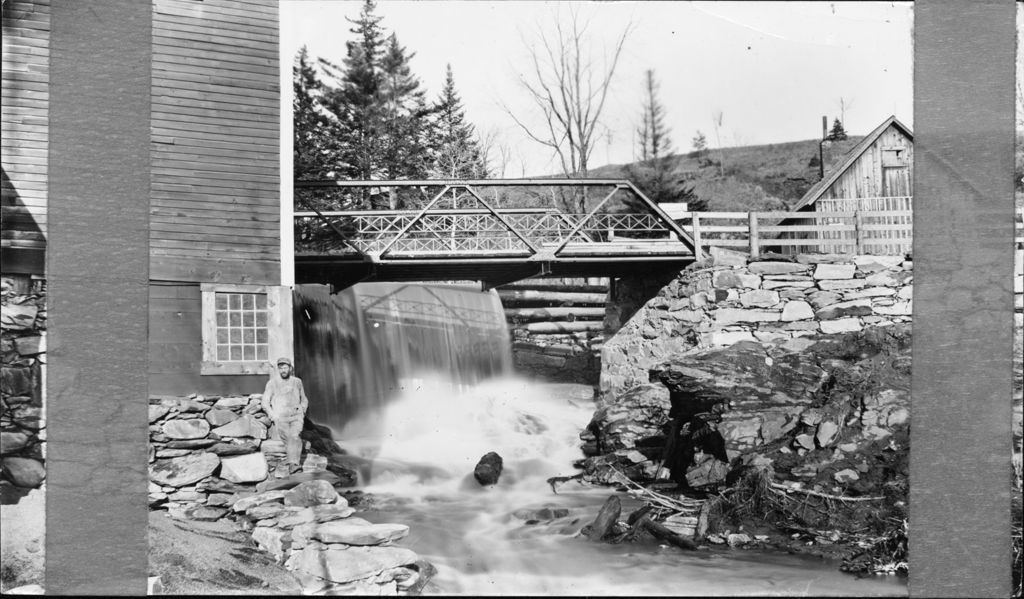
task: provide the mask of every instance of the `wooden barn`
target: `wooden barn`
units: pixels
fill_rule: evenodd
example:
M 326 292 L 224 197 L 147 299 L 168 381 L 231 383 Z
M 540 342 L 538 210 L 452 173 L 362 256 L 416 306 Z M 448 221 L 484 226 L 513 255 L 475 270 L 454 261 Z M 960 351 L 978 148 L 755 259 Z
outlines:
M 292 268 L 282 268 L 282 256 L 290 257 L 290 235 L 282 252 L 282 205 L 291 192 L 282 189 L 280 141 L 281 111 L 278 3 L 273 0 L 153 0 L 151 14 L 150 207 L 149 354 L 151 394 L 242 393 L 262 391 L 275 358 L 292 355 L 291 298 Z M 49 87 L 50 0 L 10 0 L 3 3 L 3 275 L 10 278 L 45 277 Z M 52 35 L 88 35 L 67 22 Z
M 913 133 L 894 116 L 890 116 L 848 152 L 819 182 L 812 186 L 794 207 L 793 211 L 822 213 L 855 212 L 853 224 L 850 217 L 823 216 L 815 219 L 799 219 L 799 222 L 825 226 L 834 224 L 839 231 L 821 233 L 825 239 L 852 240 L 859 237 L 861 243 L 856 244 L 863 253 L 886 254 L 906 253 L 911 251 L 911 217 L 909 212 L 912 208 Z M 824 243 L 816 248 L 823 252 L 849 252 L 850 244 L 834 245 Z M 905 212 L 894 215 L 871 214 L 883 212 Z M 794 218 L 789 224 L 798 224 Z

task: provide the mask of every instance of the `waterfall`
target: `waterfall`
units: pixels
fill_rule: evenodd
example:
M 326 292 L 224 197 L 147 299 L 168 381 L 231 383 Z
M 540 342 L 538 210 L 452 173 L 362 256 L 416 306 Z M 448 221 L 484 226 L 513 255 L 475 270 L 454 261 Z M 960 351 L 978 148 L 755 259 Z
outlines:
M 324 285 L 299 285 L 294 290 L 294 343 L 297 375 L 303 380 L 310 402 L 308 414 L 313 421 L 329 426 L 338 434 L 363 418 L 370 418 L 411 384 L 424 377 L 441 378 L 458 389 L 510 371 L 512 362 L 509 335 L 500 300 L 495 292 L 482 292 L 467 286 L 437 284 L 361 283 L 332 295 Z

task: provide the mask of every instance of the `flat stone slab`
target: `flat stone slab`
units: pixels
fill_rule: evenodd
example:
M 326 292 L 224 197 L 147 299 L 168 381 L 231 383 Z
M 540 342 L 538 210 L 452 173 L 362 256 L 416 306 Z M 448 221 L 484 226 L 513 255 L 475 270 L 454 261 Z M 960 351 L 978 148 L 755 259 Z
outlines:
M 234 483 L 259 482 L 265 480 L 270 472 L 265 456 L 259 452 L 245 455 L 222 458 L 220 477 Z
M 329 471 L 324 472 L 301 472 L 293 474 L 288 477 L 279 479 L 269 479 L 257 485 L 257 491 L 281 490 L 285 490 L 293 488 L 304 482 L 315 480 L 324 480 L 333 485 L 341 480 L 339 476 Z
M 261 504 L 273 501 L 283 500 L 284 492 L 279 490 L 271 490 L 239 498 L 232 506 L 232 510 L 236 512 L 242 512 Z
M 150 481 L 166 486 L 180 487 L 195 483 L 211 475 L 220 463 L 220 459 L 215 455 L 204 451 L 186 456 L 156 461 L 150 468 Z
M 220 437 L 248 437 L 262 440 L 267 438 L 267 427 L 260 423 L 252 415 L 245 415 L 223 426 L 215 428 L 212 432 Z
M 153 423 L 158 420 L 164 416 L 169 412 L 169 408 L 165 406 L 161 405 L 148 405 L 148 413 L 149 423 Z
M 204 416 L 211 426 L 219 427 L 227 424 L 239 418 L 239 415 L 229 409 L 214 408 L 206 412 Z
M 325 480 L 319 479 L 301 483 L 284 494 L 284 505 L 305 507 L 335 503 L 339 496 L 333 487 L 331 483 Z
M 193 419 L 183 420 L 179 419 L 165 422 L 162 428 L 164 434 L 173 439 L 197 439 L 204 438 L 210 431 L 210 425 L 205 419 Z
M 814 274 L 814 278 L 820 280 L 824 279 L 831 280 L 840 280 L 853 279 L 856 271 L 856 265 L 852 264 L 831 264 L 821 263 L 815 266 Z
M 800 273 L 806 272 L 809 268 L 807 265 L 798 263 L 789 262 L 767 261 L 753 262 L 748 265 L 748 270 L 752 273 L 766 275 L 770 275 Z
M 219 409 L 233 409 L 242 408 L 248 405 L 249 401 L 248 397 L 222 397 L 214 403 L 213 407 Z
M 335 583 L 344 583 L 370 577 L 392 568 L 414 564 L 419 558 L 415 553 L 408 549 L 397 547 L 357 547 L 320 549 L 313 546 L 306 546 L 301 550 L 293 553 L 286 563 L 286 568 L 322 578 Z
M 210 447 L 209 451 L 222 457 L 242 455 L 258 452 L 258 447 L 253 443 L 248 442 L 242 443 L 238 443 L 220 442 Z
M 218 443 L 217 439 L 209 439 L 201 438 L 199 439 L 183 439 L 173 440 L 166 443 L 166 447 L 170 449 L 203 449 L 208 448 Z
M 403 538 L 408 535 L 410 529 L 407 525 L 392 523 L 370 524 L 364 524 L 343 519 L 316 525 L 309 533 L 309 537 L 327 543 L 343 543 L 348 545 L 367 546 L 378 545 Z

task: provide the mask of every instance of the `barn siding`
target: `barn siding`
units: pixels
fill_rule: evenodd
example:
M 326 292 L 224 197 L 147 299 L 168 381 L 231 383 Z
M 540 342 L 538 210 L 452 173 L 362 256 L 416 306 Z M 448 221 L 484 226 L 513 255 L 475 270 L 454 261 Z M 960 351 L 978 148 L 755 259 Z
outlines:
M 908 164 L 912 165 L 913 155 L 913 143 L 894 125 L 890 125 L 874 143 L 820 196 L 824 199 L 878 197 L 882 196 L 882 163 L 881 154 L 883 148 L 898 146 L 906 147 L 908 152 Z
M 262 392 L 267 380 L 266 375 L 240 375 L 206 376 L 200 375 L 202 358 L 202 320 L 200 287 L 196 284 L 179 285 L 151 285 L 149 293 L 149 363 L 149 382 L 151 394 L 183 394 L 187 393 L 220 394 L 255 393 Z
M 0 197 L 0 218 L 3 224 L 0 239 L 4 272 L 41 274 L 45 272 L 44 256 L 47 230 L 49 103 L 50 9 L 49 0 L 12 0 L 4 4 L 2 35 L 2 101 L 0 107 L 2 126 L 0 133 L 0 163 L 3 173 Z
M 170 281 L 275 284 L 280 283 L 279 144 L 278 13 L 275 1 L 204 0 L 155 0 L 153 16 L 152 112 L 151 131 L 152 172 L 150 254 L 152 279 Z

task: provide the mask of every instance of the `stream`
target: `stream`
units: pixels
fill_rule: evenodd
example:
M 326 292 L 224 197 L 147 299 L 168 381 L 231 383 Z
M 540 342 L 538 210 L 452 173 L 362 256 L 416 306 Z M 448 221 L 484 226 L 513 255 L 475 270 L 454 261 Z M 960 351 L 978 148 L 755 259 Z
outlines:
M 690 553 L 653 541 L 620 544 L 594 543 L 579 535 L 614 489 L 570 482 L 559 485 L 555 494 L 546 479 L 576 474 L 573 463 L 583 457 L 579 434 L 594 414 L 593 390 L 585 385 L 532 382 L 511 376 L 511 345 L 508 328 L 498 295 L 467 286 L 364 282 L 332 295 L 324 286 L 297 286 L 295 296 L 296 363 L 310 397 L 309 418 L 328 427 L 359 470 L 360 488 L 370 497 L 358 514 L 369 521 L 407 524 L 411 533 L 399 542 L 436 566 L 437 574 L 423 591 L 427 594 L 492 595 L 659 595 L 906 596 L 906 582 L 895 577 L 859 578 L 838 571 L 838 564 L 804 556 L 716 546 Z M 493 451 L 502 456 L 504 468 L 497 485 L 482 487 L 472 476 L 480 457 Z M 638 500 L 622 492 L 623 517 L 641 505 Z
M 693 554 L 650 541 L 618 544 L 592 543 L 577 533 L 592 520 L 613 489 L 572 482 L 560 484 L 556 495 L 545 479 L 575 473 L 572 462 L 582 457 L 578 434 L 593 413 L 592 389 L 586 385 L 536 383 L 510 378 L 490 380 L 467 389 L 423 378 L 403 381 L 397 399 L 375 414 L 365 414 L 345 427 L 340 445 L 347 451 L 371 460 L 362 489 L 373 496 L 372 509 L 359 515 L 373 522 L 399 522 L 411 526 L 410 535 L 400 542 L 436 566 L 438 573 L 425 593 L 472 595 L 664 595 L 905 596 L 906 584 L 896 577 L 857 578 L 839 571 L 837 564 L 814 558 L 767 551 L 714 547 Z M 504 470 L 498 484 L 484 489 L 471 476 L 477 460 L 488 451 L 497 451 L 504 459 Z M 640 506 L 639 500 L 620 492 L 624 515 Z M 358 430 L 375 432 L 362 437 Z

